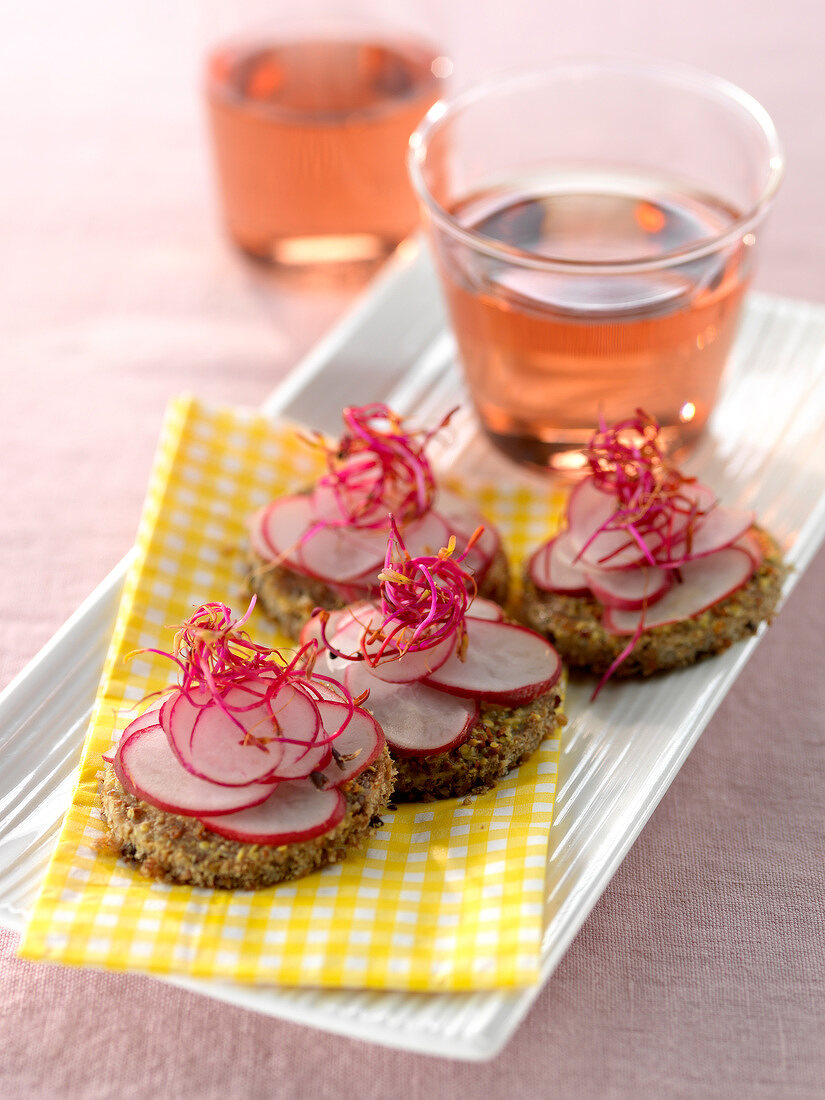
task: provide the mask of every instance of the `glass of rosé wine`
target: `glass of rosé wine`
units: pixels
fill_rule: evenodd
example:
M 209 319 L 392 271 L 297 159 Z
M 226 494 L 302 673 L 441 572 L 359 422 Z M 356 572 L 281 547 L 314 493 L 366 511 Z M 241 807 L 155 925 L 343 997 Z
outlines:
M 419 120 L 442 93 L 453 66 L 427 33 L 389 0 L 377 11 L 356 0 L 343 7 L 332 0 L 305 0 L 287 5 L 283 0 L 245 0 L 241 4 L 214 3 L 205 76 L 205 90 L 219 193 L 227 232 L 241 251 L 267 262 L 302 269 L 381 259 L 418 226 L 418 206 L 405 170 L 408 139 Z
M 614 423 L 641 407 L 658 419 L 672 449 L 690 443 L 701 432 L 712 409 L 753 269 L 763 221 L 783 175 L 784 157 L 770 116 L 752 97 L 726 81 L 677 64 L 592 60 L 560 63 L 544 70 L 485 83 L 434 105 L 410 139 L 409 169 L 423 212 L 472 399 L 487 436 L 511 459 L 537 467 L 573 472 L 582 464 L 581 449 L 601 416 Z

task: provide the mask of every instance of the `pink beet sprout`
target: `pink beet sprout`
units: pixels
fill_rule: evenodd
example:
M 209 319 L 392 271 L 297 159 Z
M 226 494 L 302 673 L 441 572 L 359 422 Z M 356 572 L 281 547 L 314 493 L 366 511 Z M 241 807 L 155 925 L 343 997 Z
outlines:
M 435 555 L 411 557 L 405 546 L 395 518 L 390 516 L 390 533 L 384 566 L 378 577 L 380 584 L 380 620 L 377 626 L 371 620 L 365 624 L 358 651 L 350 654 L 342 653 L 329 643 L 324 632 L 325 622 L 322 614 L 322 640 L 334 655 L 353 660 L 364 660 L 372 666 L 398 659 L 406 653 L 431 649 L 449 639 L 455 639 L 456 652 L 462 654 L 466 646 L 466 612 L 475 594 L 476 587 L 472 575 L 460 565 L 481 534 L 481 527 L 476 531 L 461 554 L 455 557 L 455 537 Z
M 304 744 L 282 735 L 277 718 L 277 695 L 286 684 L 290 684 L 317 702 L 324 695 L 313 683 L 313 670 L 318 650 L 316 641 L 309 641 L 288 658 L 278 650 L 253 642 L 243 628 L 250 616 L 256 601 L 254 595 L 246 613 L 234 621 L 230 607 L 216 602 L 201 605 L 176 631 L 172 652 L 149 648 L 141 651 L 154 653 L 173 661 L 179 670 L 178 687 L 192 705 L 199 708 L 216 704 L 242 732 L 244 742 L 262 749 L 274 740 L 286 743 Z M 356 705 L 346 688 L 336 685 L 340 701 L 347 705 L 344 720 L 334 734 L 327 733 L 320 724 L 313 741 L 306 744 L 307 748 L 329 743 L 348 725 Z M 271 725 L 257 737 L 247 730 L 236 716 L 264 705 L 270 710 Z M 247 703 L 239 702 L 236 695 L 231 702 L 226 699 L 231 689 L 241 687 Z M 208 698 L 204 701 L 201 688 L 206 690 Z
M 696 479 L 686 477 L 668 461 L 660 439 L 660 426 L 654 418 L 639 408 L 634 416 L 607 427 L 602 419 L 585 452 L 596 486 L 616 499 L 614 514 L 591 535 L 579 553 L 579 558 L 602 531 L 625 530 L 629 540 L 602 560 L 602 565 L 631 545 L 636 544 L 649 565 L 677 570 L 690 556 L 694 532 L 699 521 L 708 513 L 684 489 Z M 594 700 L 605 684 L 631 653 L 644 630 L 644 608 L 638 626 L 626 645 L 603 674 L 592 695 Z
M 325 452 L 327 472 L 319 481 L 319 486 L 328 488 L 334 496 L 342 526 L 378 530 L 386 525 L 388 513 L 392 512 L 402 525 L 421 517 L 431 509 L 435 494 L 435 481 L 430 464 L 424 453 L 425 447 L 435 433 L 445 427 L 455 410 L 451 411 L 432 431 L 408 429 L 401 418 L 384 403 L 375 403 L 366 406 L 345 408 L 342 414 L 345 430 L 337 445 L 331 446 L 318 437 L 314 440 Z
M 601 421 L 585 452 L 595 485 L 616 499 L 616 508 L 612 516 L 592 534 L 579 553 L 579 558 L 602 531 L 625 530 L 629 541 L 615 550 L 602 563 L 636 543 L 648 564 L 677 569 L 689 558 L 696 524 L 707 513 L 684 491 L 684 487 L 695 482 L 668 462 L 660 440 L 660 426 L 656 419 L 638 408 L 635 416 L 609 426 Z
M 451 536 L 447 547 L 441 549 L 437 555 L 412 558 L 406 549 L 395 519 L 391 516 L 391 531 L 383 570 L 379 574 L 381 609 L 384 618 L 380 629 L 383 640 L 379 653 L 389 644 L 401 653 L 431 648 L 450 637 L 456 637 L 459 649 L 466 633 L 465 618 L 470 599 L 468 589 L 475 592 L 475 583 L 468 571 L 460 567 L 470 546 L 455 560 L 455 537 Z

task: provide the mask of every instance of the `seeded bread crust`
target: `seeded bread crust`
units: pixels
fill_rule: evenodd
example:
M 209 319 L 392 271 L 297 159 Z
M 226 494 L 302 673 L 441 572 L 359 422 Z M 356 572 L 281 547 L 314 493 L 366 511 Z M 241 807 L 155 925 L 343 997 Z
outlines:
M 765 555 L 761 566 L 744 586 L 698 615 L 676 623 L 657 626 L 643 631 L 631 653 L 613 672 L 618 677 L 647 676 L 658 672 L 691 665 L 702 659 L 719 653 L 756 632 L 761 622 L 771 622 L 788 571 L 777 544 L 767 532 L 753 527 Z M 604 673 L 630 642 L 630 637 L 609 633 L 602 624 L 603 605 L 591 596 L 570 596 L 537 589 L 525 569 L 521 598 L 515 616 L 551 641 L 569 666 L 586 670 L 597 675 Z
M 316 608 L 339 609 L 364 596 L 356 591 L 336 590 L 322 581 L 302 575 L 282 564 L 276 565 L 254 554 L 250 562 L 247 580 L 249 588 L 258 597 L 258 606 L 288 637 L 297 638 L 302 628 Z M 502 605 L 507 601 L 509 589 L 509 564 L 504 550 L 500 548 L 479 585 L 479 595 Z
M 282 846 L 242 843 L 214 834 L 195 818 L 164 812 L 126 792 L 115 775 L 111 764 L 106 764 L 100 787 L 103 816 L 109 831 L 99 847 L 136 865 L 144 876 L 173 883 L 220 889 L 256 889 L 303 876 L 321 867 L 344 859 L 348 853 L 359 847 L 386 808 L 393 788 L 393 767 L 386 748 L 369 768 L 340 787 L 348 803 L 343 821 L 327 833 L 307 841 Z
M 528 759 L 545 738 L 558 732 L 567 720 L 561 710 L 561 693 L 555 688 L 525 706 L 512 708 L 482 704 L 479 719 L 466 740 L 448 752 L 427 756 L 393 756 L 396 774 L 393 801 L 427 801 L 480 793 L 491 788 L 512 768 Z

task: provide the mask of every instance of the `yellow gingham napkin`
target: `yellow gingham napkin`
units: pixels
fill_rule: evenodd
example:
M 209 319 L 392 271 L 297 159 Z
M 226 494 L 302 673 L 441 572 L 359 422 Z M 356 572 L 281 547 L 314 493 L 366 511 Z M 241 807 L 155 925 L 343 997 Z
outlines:
M 271 498 L 302 486 L 319 471 L 317 459 L 288 426 L 274 427 L 258 413 L 205 406 L 191 398 L 178 398 L 168 410 L 138 536 L 138 557 L 126 584 L 81 763 L 79 780 L 21 946 L 21 956 L 74 964 L 265 983 L 334 987 L 459 991 L 524 985 L 538 979 L 548 836 L 553 812 L 559 741 L 547 740 L 529 761 L 488 794 L 469 799 L 403 806 L 387 815 L 362 852 L 301 880 L 258 891 L 223 891 L 168 885 L 148 880 L 124 862 L 95 850 L 104 831 L 96 800 L 101 755 L 129 722 L 144 696 L 169 684 L 172 663 L 147 654 L 125 662 L 127 652 L 150 646 L 169 647 L 173 628 L 203 602 L 221 599 L 239 615 L 249 603 L 242 584 L 246 516 Z M 557 524 L 562 502 L 557 493 L 504 492 L 490 487 L 477 494 L 479 506 L 501 528 L 515 563 Z M 254 639 L 284 645 L 263 617 L 255 614 L 247 627 Z

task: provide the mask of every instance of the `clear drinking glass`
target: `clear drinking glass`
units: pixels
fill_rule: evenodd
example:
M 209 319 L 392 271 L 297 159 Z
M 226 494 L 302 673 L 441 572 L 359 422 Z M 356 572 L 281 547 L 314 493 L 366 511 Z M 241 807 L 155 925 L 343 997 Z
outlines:
M 489 82 L 433 106 L 410 140 L 409 171 L 422 206 L 472 398 L 488 436 L 510 458 L 540 467 L 572 470 L 582 463 L 581 450 L 602 415 L 612 423 L 640 408 L 657 417 L 673 447 L 689 442 L 702 430 L 711 411 L 753 269 L 761 225 L 783 174 L 783 156 L 771 118 L 753 98 L 724 80 L 677 65 L 595 60 L 560 64 L 541 72 Z
M 378 6 L 353 0 L 344 9 L 332 0 L 212 3 L 206 71 L 206 95 L 221 202 L 228 231 L 240 249 L 258 258 L 288 266 L 374 260 L 384 255 L 417 226 L 419 210 L 406 173 L 406 150 L 411 131 L 441 92 L 453 66 L 412 10 L 390 0 Z

